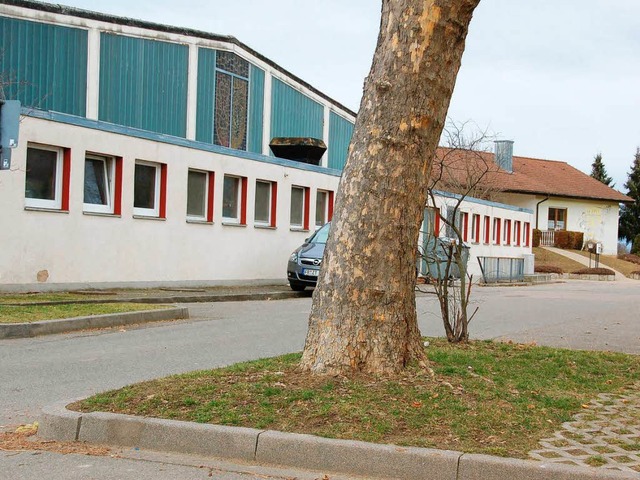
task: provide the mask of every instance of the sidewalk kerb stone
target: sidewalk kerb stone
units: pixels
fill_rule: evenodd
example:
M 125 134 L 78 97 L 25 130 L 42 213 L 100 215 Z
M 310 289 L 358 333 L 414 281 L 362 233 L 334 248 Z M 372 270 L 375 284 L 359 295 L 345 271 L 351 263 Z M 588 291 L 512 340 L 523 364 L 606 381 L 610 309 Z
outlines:
M 42 422 L 38 433 L 40 437 L 52 440 L 77 440 L 89 443 L 146 449 L 156 451 L 234 459 L 273 465 L 371 477 L 388 477 L 406 480 L 500 480 L 511 477 L 520 480 L 637 480 L 637 474 L 600 468 L 582 467 L 451 451 L 377 444 L 358 441 L 328 439 L 311 435 L 299 434 L 141 417 L 103 412 L 81 413 L 65 410 L 66 401 L 57 403 L 43 409 Z
M 239 427 L 233 427 L 140 417 L 99 412 L 83 414 L 78 440 L 94 443 L 141 448 L 151 450 L 246 460 L 254 460 L 255 445 L 261 430 Z
M 256 462 L 316 470 L 327 471 L 364 476 L 401 478 L 405 480 L 456 480 L 458 460 L 461 452 L 375 444 L 357 441 L 329 439 L 310 435 L 288 433 L 273 431 L 266 431 L 259 436 Z
M 38 430 L 38 436 L 46 440 L 71 441 L 77 441 L 82 415 L 81 413 L 68 410 L 64 407 L 71 402 L 63 401 L 47 406 L 43 408 Z
M 127 325 L 189 318 L 189 312 L 187 307 L 174 307 L 165 309 L 149 310 L 111 314 L 77 317 L 72 318 L 41 321 L 28 323 L 0 324 L 0 339 L 22 338 L 63 333 L 80 330 L 114 327 Z
M 535 461 L 496 457 L 478 454 L 463 454 L 460 460 L 457 480 L 503 480 L 507 478 L 514 478 L 520 480 L 587 480 L 591 479 L 604 480 L 637 480 L 637 475 L 608 469 L 596 468 L 590 468 L 540 462 Z

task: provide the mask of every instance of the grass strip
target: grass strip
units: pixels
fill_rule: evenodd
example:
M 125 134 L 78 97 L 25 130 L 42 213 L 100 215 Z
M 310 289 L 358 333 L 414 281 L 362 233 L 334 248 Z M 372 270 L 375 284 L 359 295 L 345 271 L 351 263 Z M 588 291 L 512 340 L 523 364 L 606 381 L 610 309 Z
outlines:
M 537 447 L 538 440 L 548 436 L 576 413 L 585 410 L 586 404 L 599 393 L 620 392 L 634 386 L 640 378 L 640 357 L 616 353 L 578 351 L 523 345 L 480 341 L 454 347 L 442 339 L 432 339 L 426 349 L 434 374 L 416 367 L 396 376 L 375 376 L 363 375 L 352 378 L 315 376 L 298 371 L 299 353 L 243 363 L 220 369 L 194 372 L 141 383 L 94 396 L 71 407 L 81 411 L 103 411 L 190 421 L 312 434 L 326 437 L 465 451 L 524 458 L 529 451 Z
M 576 261 L 559 254 L 540 247 L 535 247 L 531 249 L 535 256 L 535 268 L 543 267 L 540 271 L 546 271 L 545 267 L 559 268 L 563 273 L 567 273 L 584 268 L 584 265 Z
M 119 313 L 167 308 L 167 305 L 155 305 L 132 303 L 108 303 L 104 304 L 68 304 L 46 305 L 28 305 L 28 304 L 16 306 L 0 305 L 0 324 L 17 323 L 28 323 L 37 321 L 68 318 L 84 316 Z

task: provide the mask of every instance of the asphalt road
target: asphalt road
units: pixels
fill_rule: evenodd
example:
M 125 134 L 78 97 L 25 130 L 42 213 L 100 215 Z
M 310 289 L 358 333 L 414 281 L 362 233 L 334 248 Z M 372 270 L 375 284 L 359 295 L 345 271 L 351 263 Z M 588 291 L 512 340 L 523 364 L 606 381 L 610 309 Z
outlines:
M 26 339 L 0 341 L 0 426 L 31 422 L 36 419 L 42 406 L 60 400 L 77 398 L 143 380 L 180 372 L 210 368 L 300 350 L 303 346 L 311 298 L 293 300 L 196 304 L 189 304 L 192 320 L 150 325 L 127 329 L 103 330 Z M 527 287 L 475 288 L 472 297 L 479 310 L 471 325 L 471 337 L 485 339 L 496 338 L 569 348 L 611 350 L 640 354 L 640 283 L 573 282 Z M 420 295 L 417 300 L 420 325 L 423 335 L 440 336 L 443 332 L 434 295 Z M 47 478 L 38 474 L 43 462 L 28 460 L 28 453 L 10 457 L 4 454 L 0 458 L 0 479 L 4 468 L 19 464 L 26 468 L 24 478 Z M 122 466 L 122 472 L 128 471 L 130 460 L 112 460 Z M 92 461 L 95 468 L 102 468 L 103 459 Z M 190 474 L 176 470 L 176 475 L 191 479 Z M 144 464 L 152 477 L 155 466 Z M 60 465 L 61 470 L 73 472 L 52 459 L 51 464 Z M 219 478 L 239 478 L 230 473 Z M 86 478 L 111 478 L 95 474 Z M 80 475 L 63 478 L 85 478 Z M 198 479 L 201 472 L 192 472 Z M 50 453 L 46 458 L 58 458 Z M 83 465 L 82 458 L 75 463 Z

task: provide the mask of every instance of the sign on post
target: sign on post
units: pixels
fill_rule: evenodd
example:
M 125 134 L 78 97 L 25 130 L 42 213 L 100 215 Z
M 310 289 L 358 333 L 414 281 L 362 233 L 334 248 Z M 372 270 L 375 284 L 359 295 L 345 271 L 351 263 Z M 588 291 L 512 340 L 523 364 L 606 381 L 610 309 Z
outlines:
M 10 169 L 11 163 L 11 149 L 18 147 L 19 127 L 21 105 L 19 101 L 15 100 L 0 100 L 0 170 L 6 170 Z

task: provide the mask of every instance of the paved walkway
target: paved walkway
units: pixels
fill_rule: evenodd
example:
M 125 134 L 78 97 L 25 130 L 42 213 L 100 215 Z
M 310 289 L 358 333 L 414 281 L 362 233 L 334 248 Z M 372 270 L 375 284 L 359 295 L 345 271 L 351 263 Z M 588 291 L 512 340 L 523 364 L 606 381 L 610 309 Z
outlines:
M 550 247 L 546 246 L 541 248 L 543 248 L 557 254 L 564 256 L 584 265 L 588 267 L 590 266 L 589 259 L 579 254 L 569 251 L 561 249 L 554 247 Z M 615 272 L 615 280 L 622 282 L 636 282 L 636 280 L 630 279 L 620 272 L 610 267 L 601 264 L 601 268 L 602 267 L 609 269 Z
M 584 407 L 584 413 L 576 414 L 573 421 L 564 423 L 562 430 L 555 432 L 553 436 L 540 441 L 541 449 L 530 452 L 531 458 L 548 462 L 582 466 L 600 466 L 604 468 L 630 472 L 640 472 L 640 385 L 637 385 L 625 395 L 601 394 Z

